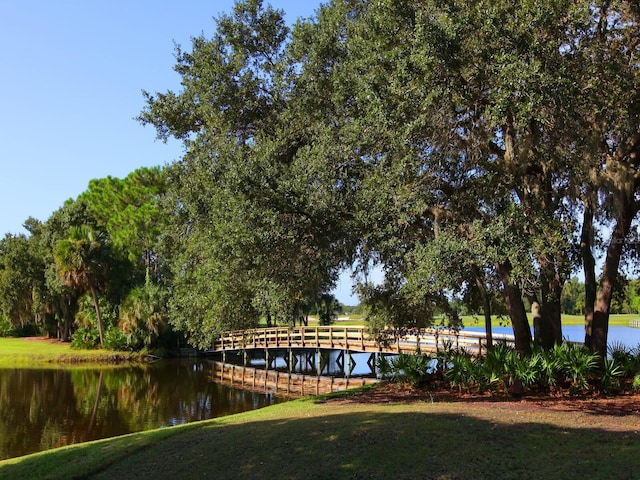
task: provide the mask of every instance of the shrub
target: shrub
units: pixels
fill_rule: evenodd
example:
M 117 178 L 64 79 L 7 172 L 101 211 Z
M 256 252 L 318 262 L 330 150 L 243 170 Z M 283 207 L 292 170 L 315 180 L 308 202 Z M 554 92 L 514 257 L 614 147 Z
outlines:
M 92 349 L 96 348 L 99 344 L 99 334 L 96 328 L 92 327 L 80 327 L 73 333 L 71 343 L 71 348 L 76 349 Z
M 611 358 L 605 358 L 603 364 L 600 379 L 600 387 L 603 393 L 611 394 L 619 392 L 621 386 L 620 381 L 625 375 L 625 370 L 618 360 Z
M 450 381 L 451 386 L 456 387 L 461 391 L 464 389 L 468 391 L 473 383 L 476 381 L 477 365 L 471 355 L 466 352 L 462 351 L 460 352 L 456 352 L 452 355 L 450 367 L 446 372 L 446 378 Z
M 13 327 L 11 324 L 7 319 L 0 315 L 0 337 L 12 336 L 13 332 Z
M 429 355 L 418 353 L 412 355 L 401 353 L 390 361 L 388 357 L 382 356 L 378 359 L 378 367 L 383 378 L 388 378 L 393 381 L 405 381 L 415 386 L 422 384 L 427 380 L 434 359 Z
M 127 350 L 133 350 L 134 348 L 129 343 L 125 335 L 119 328 L 115 327 L 111 327 L 105 332 L 104 339 L 104 348 L 108 350 L 120 351 Z
M 598 364 L 598 355 L 589 351 L 583 347 L 568 343 L 564 343 L 561 345 L 557 345 L 553 350 L 553 354 L 556 358 L 560 374 L 565 380 L 570 382 L 570 387 L 573 392 L 588 389 L 588 384 L 589 378 L 593 375 Z

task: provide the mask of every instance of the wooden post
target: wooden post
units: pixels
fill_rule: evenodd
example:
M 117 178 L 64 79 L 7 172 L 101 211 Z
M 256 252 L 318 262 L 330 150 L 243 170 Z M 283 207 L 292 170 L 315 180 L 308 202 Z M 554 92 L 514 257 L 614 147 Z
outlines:
M 345 373 L 345 354 L 344 356 L 345 351 L 344 350 L 340 350 L 340 352 L 337 357 L 336 359 L 336 363 L 338 367 L 343 374 Z

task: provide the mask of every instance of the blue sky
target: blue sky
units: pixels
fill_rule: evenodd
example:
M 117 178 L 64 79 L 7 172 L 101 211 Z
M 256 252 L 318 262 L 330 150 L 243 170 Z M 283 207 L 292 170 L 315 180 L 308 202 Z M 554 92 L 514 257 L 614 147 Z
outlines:
M 174 42 L 190 49 L 191 37 L 203 33 L 209 37 L 215 30 L 214 18 L 232 11 L 234 0 L 186 0 L 169 2 L 158 0 L 0 0 L 0 44 L 3 50 L 0 78 L 0 233 L 24 233 L 23 222 L 31 216 L 44 221 L 69 198 L 75 198 L 84 191 L 91 179 L 112 176 L 121 178 L 139 167 L 164 165 L 178 159 L 183 152 L 179 142 L 163 143 L 155 140 L 155 131 L 150 127 L 144 127 L 134 120 L 144 106 L 141 89 L 153 92 L 179 89 L 179 77 L 174 71 Z M 287 22 L 292 23 L 299 17 L 311 17 L 321 1 L 273 0 L 267 3 L 285 11 Z M 343 302 L 354 303 L 349 295 L 350 283 L 344 278 L 337 295 Z

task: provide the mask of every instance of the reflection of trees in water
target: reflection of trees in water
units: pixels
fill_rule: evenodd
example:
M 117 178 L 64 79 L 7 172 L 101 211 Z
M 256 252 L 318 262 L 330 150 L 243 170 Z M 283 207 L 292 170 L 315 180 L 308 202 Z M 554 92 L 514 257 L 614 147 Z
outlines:
M 146 366 L 96 369 L 52 370 L 0 370 L 0 459 L 56 447 L 148 429 L 206 419 L 260 407 L 276 402 L 273 397 L 223 386 L 209 381 L 211 365 L 203 360 L 189 361 L 161 362 Z

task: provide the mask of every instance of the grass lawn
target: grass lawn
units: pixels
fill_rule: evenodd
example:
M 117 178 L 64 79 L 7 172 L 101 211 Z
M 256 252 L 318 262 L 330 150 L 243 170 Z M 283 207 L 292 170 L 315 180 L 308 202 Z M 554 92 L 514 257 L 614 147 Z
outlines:
M 323 402 L 313 399 L 303 399 L 255 411 L 188 425 L 163 429 L 73 446 L 0 462 L 0 479 L 134 478 L 138 480 L 175 478 L 254 479 L 349 479 L 360 478 L 383 479 L 553 479 L 580 478 L 599 479 L 640 478 L 640 417 L 637 412 L 609 415 L 605 411 L 595 415 L 590 407 L 556 409 L 533 402 L 453 402 L 373 403 L 342 400 Z
M 332 326 L 359 326 L 367 324 L 363 315 L 341 316 Z M 609 323 L 610 326 L 629 326 L 629 320 L 640 318 L 639 314 L 617 314 L 610 316 Z M 480 315 L 476 316 L 466 315 L 461 317 L 465 326 L 484 327 L 484 318 Z M 584 315 L 562 315 L 562 325 L 584 325 Z M 509 316 L 500 317 L 496 316 L 492 316 L 492 326 L 496 327 L 511 326 Z M 313 316 L 309 316 L 309 326 L 318 326 L 318 320 Z M 266 322 L 263 318 L 260 323 L 262 327 L 266 326 Z M 437 317 L 435 323 L 439 324 L 440 318 Z M 531 314 L 528 321 L 532 322 Z
M 619 314 L 615 315 L 611 315 L 609 319 L 609 326 L 629 326 L 629 320 L 640 318 L 640 315 L 634 314 Z M 562 324 L 566 326 L 573 325 L 584 325 L 584 315 L 562 315 Z M 462 321 L 465 326 L 484 326 L 484 318 L 481 316 L 472 316 L 462 316 Z M 502 317 L 492 316 L 492 326 L 497 327 L 506 326 L 510 326 L 511 324 L 508 316 Z M 532 321 L 530 313 L 529 316 L 530 325 Z
M 62 343 L 55 340 L 48 340 L 24 338 L 0 338 L 0 367 L 15 367 L 36 366 L 40 367 L 48 365 L 63 364 L 113 363 L 115 358 L 121 360 L 138 360 L 140 355 L 129 352 L 118 352 L 102 350 L 79 350 L 71 349 L 70 343 Z

